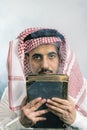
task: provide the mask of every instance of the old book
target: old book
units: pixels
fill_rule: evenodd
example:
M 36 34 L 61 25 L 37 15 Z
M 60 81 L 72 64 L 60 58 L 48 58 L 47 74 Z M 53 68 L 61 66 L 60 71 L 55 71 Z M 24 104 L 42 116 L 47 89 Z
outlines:
M 67 99 L 68 95 L 67 96 L 68 90 L 68 81 L 69 79 L 67 75 L 62 74 L 58 75 L 59 74 L 55 75 L 53 74 L 51 75 L 30 75 L 26 77 L 26 86 L 27 92 L 28 102 L 38 97 L 41 97 L 47 99 L 54 97 L 62 98 L 63 99 Z M 64 128 L 64 123 L 55 115 L 50 112 L 49 113 L 42 115 L 44 116 L 48 119 L 45 121 L 40 122 L 36 123 L 33 127 L 38 128 Z M 45 104 L 43 105 L 39 108 L 39 110 L 43 109 L 47 109 L 46 105 Z

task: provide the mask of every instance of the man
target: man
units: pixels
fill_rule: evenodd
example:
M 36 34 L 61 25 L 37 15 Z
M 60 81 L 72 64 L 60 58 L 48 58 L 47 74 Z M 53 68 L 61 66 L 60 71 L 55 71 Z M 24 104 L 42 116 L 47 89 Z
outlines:
M 24 112 L 27 118 L 29 118 L 29 123 L 25 120 L 26 118 L 20 120 L 24 125 L 28 127 L 32 125 L 36 125 L 32 127 L 42 127 L 46 128 L 48 127 L 58 128 L 59 124 L 58 120 L 57 119 L 58 124 L 56 123 L 53 126 L 53 123 L 56 122 L 54 118 L 54 122 L 52 121 L 50 119 L 50 125 L 47 124 L 47 121 L 42 124 L 42 122 L 37 125 L 36 124 L 37 122 L 46 120 L 47 119 L 43 117 L 43 114 L 47 113 L 48 111 L 47 109 L 39 111 L 41 110 L 37 110 L 41 105 L 45 103 L 51 112 L 56 115 L 62 120 L 66 123 L 70 125 L 71 124 L 72 124 L 76 117 L 76 113 L 75 106 L 71 101 L 62 100 L 57 98 L 48 99 L 46 103 L 46 99 L 36 98 L 36 99 L 32 101 L 23 107 L 22 109 Z M 58 67 L 60 62 L 60 58 L 61 56 L 58 57 L 58 53 L 57 48 L 55 45 L 49 44 L 50 45 L 46 44 L 44 45 L 40 45 L 31 51 L 30 50 L 28 58 L 29 60 L 29 64 L 31 68 L 32 73 L 35 74 L 54 74 L 58 73 Z M 23 113 L 21 115 L 23 118 Z M 51 118 L 53 118 L 52 116 Z
M 86 107 L 87 91 L 87 83 L 85 79 L 82 76 L 80 72 L 78 64 L 76 60 L 75 56 L 70 49 L 69 45 L 67 44 L 63 35 L 57 31 L 53 29 L 33 28 L 29 28 L 25 30 L 25 31 L 21 33 L 15 41 L 11 42 L 9 51 L 8 56 L 8 68 L 9 88 L 9 102 L 10 108 L 14 111 L 22 110 L 22 114 L 20 118 L 20 122 L 26 127 L 30 127 L 34 126 L 38 122 L 42 122 L 47 119 L 43 117 L 43 114 L 48 113 L 48 110 L 49 111 L 60 118 L 66 125 L 75 128 L 87 128 L 87 123 L 86 125 L 87 119 L 87 111 Z M 21 103 L 23 99 L 26 95 L 25 84 L 25 77 L 29 74 L 42 74 L 40 73 L 47 74 L 67 74 L 69 77 L 69 85 L 68 96 L 68 100 L 64 100 L 57 98 L 54 97 L 51 99 L 46 100 L 39 97 L 28 103 L 27 104 L 26 100 L 22 102 L 22 107 L 20 108 Z M 46 102 L 46 106 L 50 109 L 46 110 L 45 108 L 45 110 L 37 111 L 38 108 Z M 14 113 L 12 111 L 11 118 Z M 14 117 L 18 115 L 13 116 Z

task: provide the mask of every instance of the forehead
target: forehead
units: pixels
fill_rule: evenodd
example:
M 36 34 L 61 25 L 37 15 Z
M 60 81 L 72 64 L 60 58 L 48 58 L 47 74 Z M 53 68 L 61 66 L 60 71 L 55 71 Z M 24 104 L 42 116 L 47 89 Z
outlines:
M 44 45 L 40 45 L 31 51 L 30 54 L 34 54 L 37 53 L 42 54 L 46 54 L 52 52 L 57 52 L 57 47 L 55 45 L 49 44 L 51 45 L 46 44 Z

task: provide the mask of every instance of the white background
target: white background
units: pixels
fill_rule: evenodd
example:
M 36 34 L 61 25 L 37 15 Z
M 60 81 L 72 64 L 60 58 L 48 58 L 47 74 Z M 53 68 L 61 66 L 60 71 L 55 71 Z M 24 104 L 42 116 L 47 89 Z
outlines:
M 0 82 L 1 84 L 7 83 L 7 77 L 6 62 L 7 58 L 8 46 L 9 41 L 15 39 L 20 32 L 29 27 L 38 27 L 36 26 L 45 27 L 50 27 L 55 28 L 64 33 L 68 42 L 75 53 L 77 57 L 81 70 L 84 76 L 87 78 L 87 32 L 87 0 L 0 0 Z M 4 87 L 0 84 L 0 88 L 2 87 Z

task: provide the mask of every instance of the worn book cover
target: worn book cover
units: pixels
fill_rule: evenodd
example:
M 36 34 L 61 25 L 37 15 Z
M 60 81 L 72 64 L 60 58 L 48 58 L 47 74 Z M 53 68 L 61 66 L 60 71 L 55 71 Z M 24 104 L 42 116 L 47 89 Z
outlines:
M 26 77 L 26 86 L 27 92 L 28 102 L 38 97 L 41 97 L 47 99 L 54 97 L 62 98 L 63 99 L 67 99 L 68 97 L 67 92 L 68 94 L 68 81 L 69 79 L 67 75 L 62 74 L 58 75 L 59 74 L 55 75 L 54 74 L 52 75 L 30 75 Z M 55 115 L 50 112 L 49 113 L 42 115 L 44 116 L 48 119 L 45 121 L 40 122 L 36 123 L 33 127 L 38 128 L 63 128 L 65 127 L 63 122 Z M 43 109 L 47 109 L 46 105 L 45 104 L 43 105 L 39 108 L 39 110 Z

